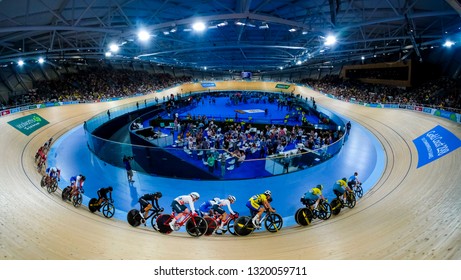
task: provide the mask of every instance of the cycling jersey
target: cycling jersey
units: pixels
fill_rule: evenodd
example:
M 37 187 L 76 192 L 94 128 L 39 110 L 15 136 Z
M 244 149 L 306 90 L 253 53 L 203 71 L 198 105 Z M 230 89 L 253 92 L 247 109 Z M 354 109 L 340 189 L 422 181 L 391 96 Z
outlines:
M 260 205 L 267 201 L 267 197 L 266 195 L 262 193 L 263 194 L 256 194 L 251 197 L 250 198 L 249 200 L 251 203 L 252 204 Z
M 46 173 L 52 178 L 57 178 L 59 176 L 60 172 L 60 170 L 58 168 L 54 167 L 49 167 L 46 169 Z
M 214 200 L 208 200 L 201 204 L 199 208 L 200 212 L 204 215 L 208 215 L 210 212 L 210 211 L 216 203 Z
M 220 199 L 216 200 L 215 198 L 215 201 L 219 207 L 226 206 L 227 206 L 229 211 L 231 214 L 235 214 L 236 213 L 232 210 L 231 206 L 231 202 L 227 199 Z
M 191 212 L 195 212 L 194 202 L 192 197 L 189 195 L 183 195 L 175 198 L 174 201 L 175 201 L 180 205 L 190 204 L 189 205 Z
M 317 200 L 322 194 L 321 190 L 318 188 L 313 188 L 304 194 L 304 198 L 308 200 Z
M 110 194 L 110 198 L 112 199 L 111 190 L 110 192 L 109 188 L 100 188 L 97 192 L 97 193 L 99 197 L 99 198 L 103 198 L 108 199 L 107 195 L 108 193 Z

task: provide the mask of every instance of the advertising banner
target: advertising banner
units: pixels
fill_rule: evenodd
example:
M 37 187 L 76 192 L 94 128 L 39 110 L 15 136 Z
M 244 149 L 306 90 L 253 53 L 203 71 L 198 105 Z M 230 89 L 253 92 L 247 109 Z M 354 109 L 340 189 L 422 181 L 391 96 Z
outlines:
M 452 121 L 456 121 L 456 113 L 443 110 L 435 110 L 434 115 L 437 116 L 452 120 Z
M 281 84 L 276 84 L 276 88 L 282 89 L 286 89 L 290 88 L 291 85 Z
M 29 135 L 38 129 L 48 124 L 49 122 L 44 119 L 37 114 L 30 114 L 32 115 L 25 116 L 8 122 L 8 124 L 9 124 L 24 134 L 28 136 Z
M 418 152 L 418 164 L 417 169 L 429 163 L 438 159 L 455 150 L 461 146 L 461 140 L 455 135 L 451 132 L 440 125 L 435 127 L 421 136 L 413 140 L 414 145 L 415 145 Z
M 209 87 L 216 87 L 216 84 L 211 82 L 206 82 L 208 83 L 201 83 L 202 87 L 206 88 Z

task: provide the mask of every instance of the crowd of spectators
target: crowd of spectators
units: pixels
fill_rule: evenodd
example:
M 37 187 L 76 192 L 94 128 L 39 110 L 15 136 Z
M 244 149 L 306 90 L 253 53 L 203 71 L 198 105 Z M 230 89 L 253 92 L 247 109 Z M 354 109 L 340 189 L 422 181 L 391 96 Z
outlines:
M 179 77 L 174 77 L 170 74 L 158 73 L 149 73 L 145 71 L 124 70 L 107 68 L 90 68 L 74 73 L 67 73 L 54 80 L 44 80 L 35 82 L 32 88 L 28 93 L 11 98 L 8 105 L 15 106 L 19 106 L 23 104 L 35 103 L 75 101 L 91 102 L 97 100 L 131 96 L 138 93 L 144 94 L 169 87 L 179 83 L 190 82 L 192 78 L 187 76 Z
M 381 85 L 361 83 L 355 80 L 344 80 L 336 76 L 330 75 L 318 80 L 308 79 L 301 80 L 300 83 L 309 85 L 316 90 L 331 94 L 342 100 L 365 103 L 396 103 L 410 105 L 423 105 L 427 107 L 435 107 L 452 111 L 461 112 L 461 81 L 443 77 L 433 80 L 425 82 L 417 86 L 410 88 L 403 88 Z

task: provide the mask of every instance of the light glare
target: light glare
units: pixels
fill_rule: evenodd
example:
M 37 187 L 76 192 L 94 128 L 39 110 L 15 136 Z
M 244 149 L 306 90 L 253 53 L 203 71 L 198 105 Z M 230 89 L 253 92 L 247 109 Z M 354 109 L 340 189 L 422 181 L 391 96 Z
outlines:
M 202 22 L 197 22 L 193 24 L 192 28 L 196 31 L 202 31 L 206 29 L 204 28 L 206 28 L 204 23 Z

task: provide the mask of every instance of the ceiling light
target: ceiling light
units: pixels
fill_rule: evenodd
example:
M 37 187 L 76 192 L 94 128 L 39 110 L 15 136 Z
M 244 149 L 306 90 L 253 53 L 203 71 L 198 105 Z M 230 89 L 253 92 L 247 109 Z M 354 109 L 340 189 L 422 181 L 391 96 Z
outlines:
M 269 27 L 267 23 L 262 24 L 264 25 L 259 26 L 259 29 L 268 29 Z
M 455 44 L 455 42 L 448 40 L 447 39 L 443 45 L 444 47 L 448 47 L 449 48 Z
M 326 46 L 330 46 L 335 44 L 336 42 L 336 37 L 332 35 L 330 35 L 326 37 L 324 45 L 325 44 Z
M 361 60 L 364 60 L 366 58 L 363 56 L 361 56 Z
M 193 30 L 197 31 L 201 31 L 205 30 L 205 24 L 202 22 L 197 22 L 192 25 Z
M 112 55 L 112 53 L 110 52 L 106 52 L 105 55 L 107 57 L 111 57 Z
M 23 60 L 19 60 L 18 63 L 19 66 L 23 66 L 24 65 L 24 61 Z
M 40 57 L 38 60 L 39 63 L 42 64 L 44 63 L 44 59 Z
M 117 52 L 119 50 L 119 46 L 115 44 L 111 44 L 109 47 L 109 49 L 113 52 Z
M 147 31 L 143 30 L 142 30 L 138 32 L 138 39 L 141 41 L 148 41 L 150 37 L 150 35 Z
M 296 32 L 296 29 L 294 28 L 292 28 L 287 31 L 291 32 Z
M 227 23 L 229 22 L 225 21 L 216 25 L 219 27 L 227 26 L 229 24 Z

